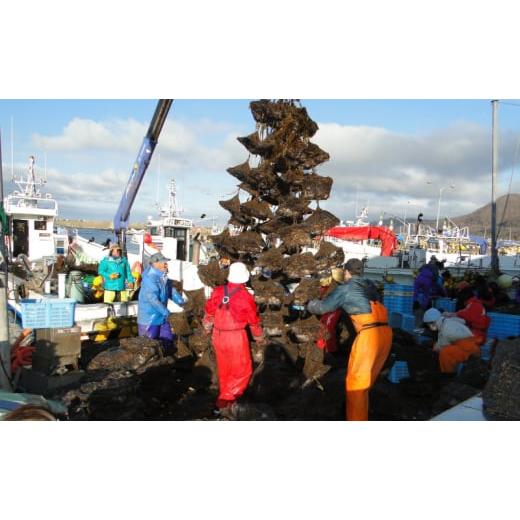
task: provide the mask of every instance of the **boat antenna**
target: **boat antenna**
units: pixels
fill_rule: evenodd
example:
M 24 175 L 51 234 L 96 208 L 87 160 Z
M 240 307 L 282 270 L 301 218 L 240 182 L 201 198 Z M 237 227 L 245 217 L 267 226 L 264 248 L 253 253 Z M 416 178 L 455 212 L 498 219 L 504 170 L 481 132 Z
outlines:
M 11 133 L 10 137 L 11 155 L 11 181 L 14 182 L 14 125 L 13 116 L 11 116 Z

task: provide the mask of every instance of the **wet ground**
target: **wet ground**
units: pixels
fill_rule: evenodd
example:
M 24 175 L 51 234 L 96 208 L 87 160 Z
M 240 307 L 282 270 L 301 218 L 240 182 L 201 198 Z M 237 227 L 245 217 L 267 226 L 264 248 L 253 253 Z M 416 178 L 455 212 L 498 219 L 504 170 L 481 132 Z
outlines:
M 81 367 L 84 371 L 80 380 L 72 387 L 48 393 L 48 397 L 63 399 L 68 406 L 70 420 L 216 420 L 213 409 L 218 390 L 211 353 L 207 352 L 201 357 L 186 356 L 180 359 L 171 356 L 151 357 L 141 366 L 129 369 L 119 366 L 115 370 L 95 368 L 100 364 L 91 362 L 98 354 L 119 347 L 115 341 L 102 344 L 86 343 L 82 352 Z M 477 359 L 468 364 L 466 370 L 456 377 L 446 377 L 439 374 L 430 348 L 415 345 L 411 336 L 397 330 L 391 356 L 370 393 L 370 420 L 426 420 L 479 392 L 488 378 L 488 365 Z M 306 380 L 303 374 L 303 358 L 293 363 L 291 354 L 282 345 L 273 343 L 265 349 L 263 361 L 257 360 L 251 384 L 242 399 L 238 412 L 238 420 L 343 420 L 345 407 L 344 385 L 348 355 L 348 343 L 341 343 L 341 351 L 336 354 L 325 354 L 325 361 L 331 368 L 318 380 Z M 395 360 L 408 360 L 410 376 L 396 385 L 388 381 L 388 371 Z

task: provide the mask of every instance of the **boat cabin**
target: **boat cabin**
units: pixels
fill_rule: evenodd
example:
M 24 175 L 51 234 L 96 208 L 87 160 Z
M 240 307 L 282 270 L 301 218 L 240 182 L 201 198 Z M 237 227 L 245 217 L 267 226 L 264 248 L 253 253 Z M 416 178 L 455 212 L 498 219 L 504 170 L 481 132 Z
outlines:
M 26 178 L 13 178 L 19 189 L 12 192 L 4 199 L 4 208 L 9 220 L 9 247 L 11 259 L 23 254 L 31 260 L 67 253 L 67 235 L 57 235 L 54 231 L 54 220 L 58 213 L 58 205 L 50 193 L 42 194 L 37 186 L 45 184 L 45 180 L 36 178 L 34 165 L 35 157 L 31 155 Z

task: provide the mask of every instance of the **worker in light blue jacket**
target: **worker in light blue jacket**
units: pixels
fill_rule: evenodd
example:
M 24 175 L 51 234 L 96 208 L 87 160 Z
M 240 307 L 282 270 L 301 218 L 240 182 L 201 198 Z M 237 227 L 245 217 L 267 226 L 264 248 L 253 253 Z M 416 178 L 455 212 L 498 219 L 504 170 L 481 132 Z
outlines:
M 138 301 L 138 332 L 139 336 L 145 336 L 154 339 L 160 339 L 166 347 L 173 341 L 174 337 L 167 319 L 169 314 L 167 307 L 168 299 L 172 299 L 177 305 L 184 305 L 184 299 L 173 286 L 167 275 L 168 271 L 168 267 L 167 262 L 170 260 L 160 253 L 157 253 L 151 256 L 149 266 L 143 273 L 140 291 Z
M 116 244 L 110 248 L 110 254 L 99 263 L 98 274 L 103 277 L 104 285 L 104 303 L 112 303 L 115 301 L 128 302 L 128 289 L 134 289 L 134 279 L 127 259 L 122 256 L 122 251 L 120 246 Z

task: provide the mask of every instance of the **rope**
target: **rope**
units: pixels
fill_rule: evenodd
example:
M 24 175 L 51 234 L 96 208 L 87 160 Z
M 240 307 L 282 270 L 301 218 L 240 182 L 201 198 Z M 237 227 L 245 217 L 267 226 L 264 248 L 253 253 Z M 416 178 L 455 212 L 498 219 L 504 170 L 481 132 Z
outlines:
M 514 158 L 512 166 L 507 195 L 503 210 L 502 215 L 501 221 L 498 227 L 497 234 L 497 241 L 500 236 L 505 219 L 505 217 L 510 197 L 511 193 L 512 184 L 514 173 L 514 168 L 517 161 L 519 149 L 520 149 L 520 139 L 519 139 L 516 146 L 515 151 Z

